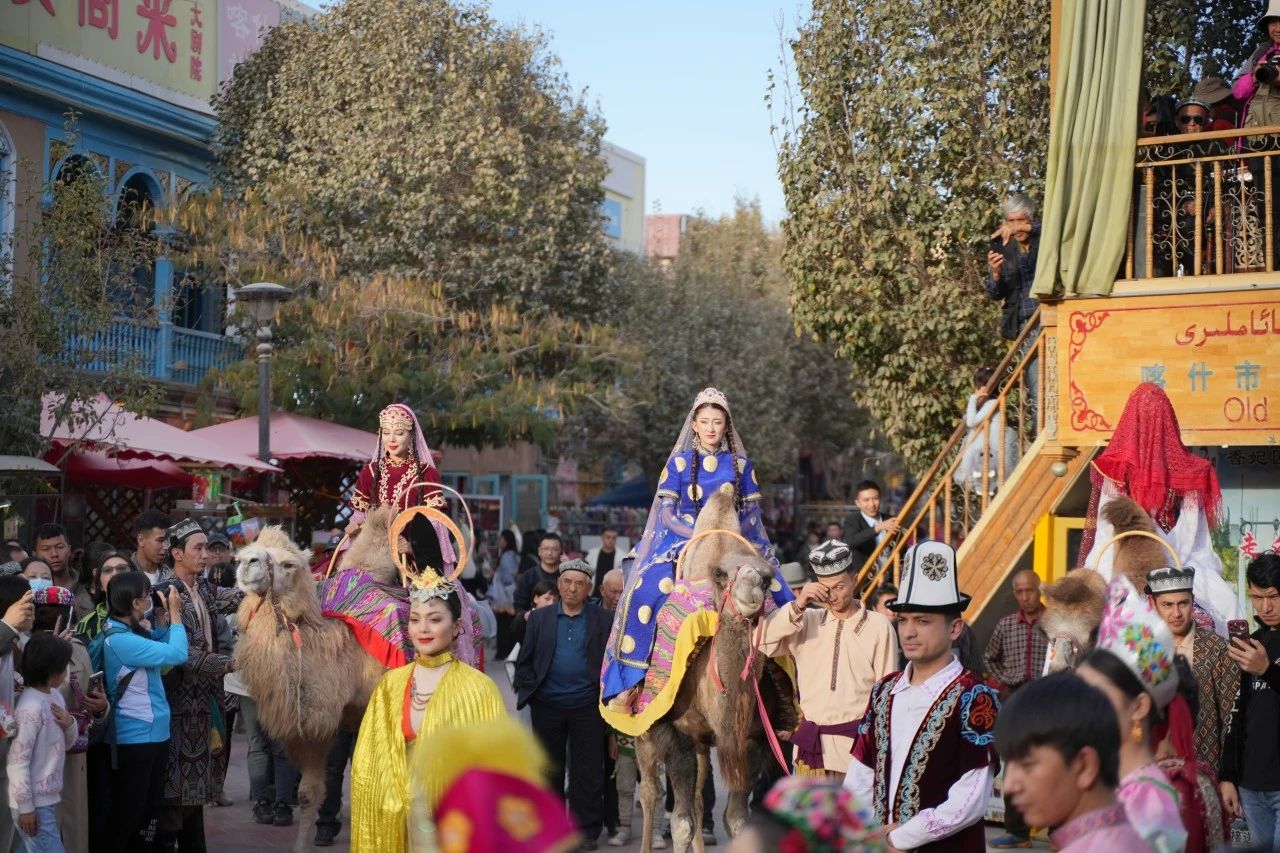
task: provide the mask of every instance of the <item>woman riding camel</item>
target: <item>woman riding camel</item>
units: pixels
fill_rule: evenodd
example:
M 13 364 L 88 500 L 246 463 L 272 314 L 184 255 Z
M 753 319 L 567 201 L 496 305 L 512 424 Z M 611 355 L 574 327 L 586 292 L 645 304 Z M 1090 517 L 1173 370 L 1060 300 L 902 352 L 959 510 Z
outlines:
M 440 484 L 440 478 L 417 418 L 409 406 L 394 402 L 382 410 L 379 416 L 379 442 L 373 458 L 361 468 L 350 500 L 351 520 L 345 531 L 351 539 L 358 535 L 368 512 L 381 506 L 391 506 L 396 513 L 413 506 L 429 504 L 440 492 L 429 485 Z M 428 536 L 425 518 L 410 527 L 409 536 L 416 560 L 421 565 L 439 566 L 447 575 L 457 559 L 447 531 L 439 524 L 434 525 L 435 537 Z
M 611 709 L 628 714 L 635 691 L 645 678 L 655 634 L 656 616 L 673 588 L 676 561 L 691 538 L 698 515 L 706 498 L 726 483 L 732 483 L 743 536 L 754 544 L 761 557 L 778 570 L 778 564 L 764 529 L 759 503 L 761 496 L 756 475 L 732 419 L 726 396 L 712 387 L 698 394 L 662 473 L 644 533 L 636 547 L 637 558 L 618 607 L 601 678 L 602 698 Z M 784 604 L 795 598 L 779 573 L 772 594 L 775 604 Z

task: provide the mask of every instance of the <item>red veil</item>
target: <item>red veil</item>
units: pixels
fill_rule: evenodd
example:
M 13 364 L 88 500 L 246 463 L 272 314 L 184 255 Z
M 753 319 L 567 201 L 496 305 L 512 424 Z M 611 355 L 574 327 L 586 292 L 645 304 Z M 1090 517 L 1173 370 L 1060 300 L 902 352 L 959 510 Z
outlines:
M 1213 463 L 1189 451 L 1182 442 L 1176 413 L 1165 391 L 1153 382 L 1143 382 L 1130 395 L 1107 448 L 1092 464 L 1092 491 L 1086 527 L 1080 549 L 1080 560 L 1092 551 L 1103 478 L 1111 480 L 1121 492 L 1135 500 L 1165 531 L 1173 528 L 1184 497 L 1193 496 L 1206 514 L 1210 527 L 1216 526 L 1222 507 L 1221 490 Z

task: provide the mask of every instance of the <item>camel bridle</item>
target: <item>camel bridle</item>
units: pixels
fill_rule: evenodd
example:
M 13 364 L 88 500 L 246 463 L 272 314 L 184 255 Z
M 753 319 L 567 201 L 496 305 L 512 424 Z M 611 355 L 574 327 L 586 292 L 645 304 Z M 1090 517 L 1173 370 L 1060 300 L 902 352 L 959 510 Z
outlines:
M 263 547 L 262 558 L 267 587 L 265 595 L 260 596 L 259 600 L 249 613 L 244 626 L 246 630 L 265 601 L 275 618 L 278 633 L 283 631 L 289 633 L 294 644 L 298 660 L 298 675 L 295 693 L 295 709 L 294 718 L 297 722 L 299 734 L 303 733 L 301 712 L 302 672 L 302 636 L 298 626 L 285 615 L 275 588 L 275 563 L 268 550 Z
M 735 569 L 727 584 L 718 609 L 716 630 L 712 637 L 708 663 L 708 672 L 716 688 L 722 696 L 727 691 L 719 672 L 716 659 L 717 641 L 725 621 L 724 614 L 726 609 L 741 621 L 753 623 L 750 633 L 747 657 L 739 677 L 742 682 L 750 681 L 755 696 L 758 713 L 773 755 L 785 774 L 790 775 L 779 741 L 764 703 L 759 684 L 759 677 L 754 675 L 754 664 L 757 652 L 763 640 L 765 621 L 761 618 L 767 599 L 767 595 L 762 596 L 760 606 L 751 614 L 743 614 L 733 601 L 732 590 L 742 570 L 746 568 L 758 568 L 748 563 L 740 563 Z M 726 535 L 743 543 L 754 553 L 755 547 L 738 532 L 718 528 L 695 533 L 677 558 L 674 577 L 681 579 L 681 564 L 694 542 L 701 538 L 712 535 Z

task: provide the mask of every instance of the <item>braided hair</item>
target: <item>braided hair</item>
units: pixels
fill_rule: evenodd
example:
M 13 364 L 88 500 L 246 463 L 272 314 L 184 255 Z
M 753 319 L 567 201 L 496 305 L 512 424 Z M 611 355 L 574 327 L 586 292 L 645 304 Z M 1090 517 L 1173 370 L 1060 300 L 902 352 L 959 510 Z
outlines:
M 725 416 L 725 441 L 732 457 L 734 480 L 734 507 L 740 513 L 745 506 L 741 481 L 742 470 L 739 463 L 739 456 L 732 437 L 733 433 L 732 419 L 730 413 L 723 407 L 715 403 L 705 403 L 694 412 L 694 419 L 701 410 L 708 407 L 713 408 Z M 690 495 L 694 502 L 695 514 L 699 513 L 702 506 L 698 491 L 697 483 L 701 461 L 698 447 L 700 439 L 696 437 L 692 447 Z

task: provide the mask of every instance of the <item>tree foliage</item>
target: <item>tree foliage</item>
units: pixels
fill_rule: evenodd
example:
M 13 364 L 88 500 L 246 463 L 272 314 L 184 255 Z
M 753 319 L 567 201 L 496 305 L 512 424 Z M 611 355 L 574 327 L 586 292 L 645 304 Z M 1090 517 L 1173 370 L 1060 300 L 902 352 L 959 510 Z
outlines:
M 294 231 L 291 224 L 275 217 L 275 203 L 250 190 L 237 200 L 214 194 L 192 200 L 178 216 L 188 262 L 218 272 L 232 288 L 258 280 L 276 281 L 294 289 L 295 296 L 281 307 L 274 332 L 273 403 L 284 408 L 372 430 L 378 410 L 395 399 L 412 405 L 434 445 L 503 446 L 526 439 L 549 446 L 564 418 L 593 405 L 596 388 L 609 386 L 627 353 L 608 329 L 545 313 L 532 318 L 498 302 L 487 308 L 461 309 L 440 284 L 421 277 L 383 273 L 360 275 L 342 272 L 336 251 Z M 257 364 L 248 360 L 210 376 L 209 382 L 221 384 L 246 412 L 257 410 Z M 233 321 L 249 329 L 248 318 L 238 314 Z
M 124 201 L 117 207 L 107 192 L 106 180 L 90 159 L 71 152 L 51 181 L 40 181 L 40 169 L 26 162 L 17 164 L 29 191 L 12 209 L 15 230 L 0 239 L 0 380 L 4 384 L 6 404 L 0 412 L 0 447 L 4 453 L 41 456 L 49 449 L 54 431 L 82 437 L 92 429 L 109 436 L 112 426 L 99 423 L 99 412 L 91 403 L 101 393 L 131 412 L 145 413 L 158 401 L 159 387 L 149 379 L 152 355 L 142 342 L 155 339 L 157 318 L 149 274 L 160 244 L 151 233 L 151 212 Z M 68 152 L 76 151 L 75 124 L 71 120 L 65 145 Z M 41 423 L 42 402 L 47 399 L 50 417 Z
M 615 452 L 640 462 L 648 478 L 654 479 L 667 458 L 694 397 L 703 388 L 714 385 L 728 395 L 735 420 L 763 482 L 790 481 L 798 448 L 814 441 L 847 443 L 865 424 L 848 391 L 847 369 L 834 360 L 829 347 L 795 337 L 788 310 L 788 288 L 781 264 L 781 235 L 765 226 L 757 203 L 739 201 L 734 212 L 719 218 L 691 217 L 681 241 L 679 254 L 669 268 L 637 259 L 619 258 L 620 289 L 629 295 L 617 306 L 618 334 L 626 345 L 641 355 L 625 364 L 607 408 L 610 418 L 595 416 L 572 422 L 565 438 L 584 459 Z
M 796 326 L 805 333 L 832 344 L 853 369 L 861 402 L 912 466 L 922 467 L 936 451 L 941 437 L 951 432 L 975 368 L 999 359 L 998 310 L 982 293 L 986 239 L 998 223 L 997 206 L 1009 190 L 1041 196 L 1048 125 L 1048 0 L 971 0 L 942 4 L 911 0 L 890 4 L 815 0 L 811 18 L 789 44 L 796 74 L 770 91 L 776 116 L 781 173 L 787 204 L 785 268 L 791 283 Z
M 600 230 L 605 165 L 599 154 L 604 122 L 569 86 L 541 36 L 497 24 L 482 7 L 463 0 L 348 0 L 306 22 L 284 24 L 269 32 L 260 51 L 241 65 L 215 106 L 221 125 L 218 148 L 223 180 L 232 190 L 306 187 L 305 196 L 288 192 L 277 213 L 337 252 L 343 272 L 415 276 L 439 284 L 442 295 L 468 310 L 501 302 L 520 312 L 545 310 L 587 320 L 610 300 L 599 298 L 608 281 L 608 249 Z
M 1194 83 L 1203 77 L 1220 76 L 1230 82 L 1259 43 L 1256 22 L 1262 6 L 1255 0 L 1147 0 L 1145 78 L 1150 95 L 1172 94 L 1182 97 L 1188 96 Z
M 1048 137 L 1049 0 L 966 0 L 945 4 L 913 0 L 891 3 L 814 0 L 811 17 L 788 44 L 796 73 L 771 87 L 769 99 L 776 114 L 781 176 L 788 205 L 786 267 L 791 282 L 797 327 L 833 345 L 853 367 L 862 401 L 912 467 L 923 468 L 953 429 L 975 367 L 996 362 L 1004 346 L 997 336 L 998 309 L 982 293 L 986 236 L 998 225 L 997 205 L 1009 191 L 1021 191 L 1041 202 Z M 1188 94 L 1193 79 L 1216 74 L 1229 78 L 1254 45 L 1258 4 L 1252 0 L 1148 0 L 1145 75 L 1150 92 Z

